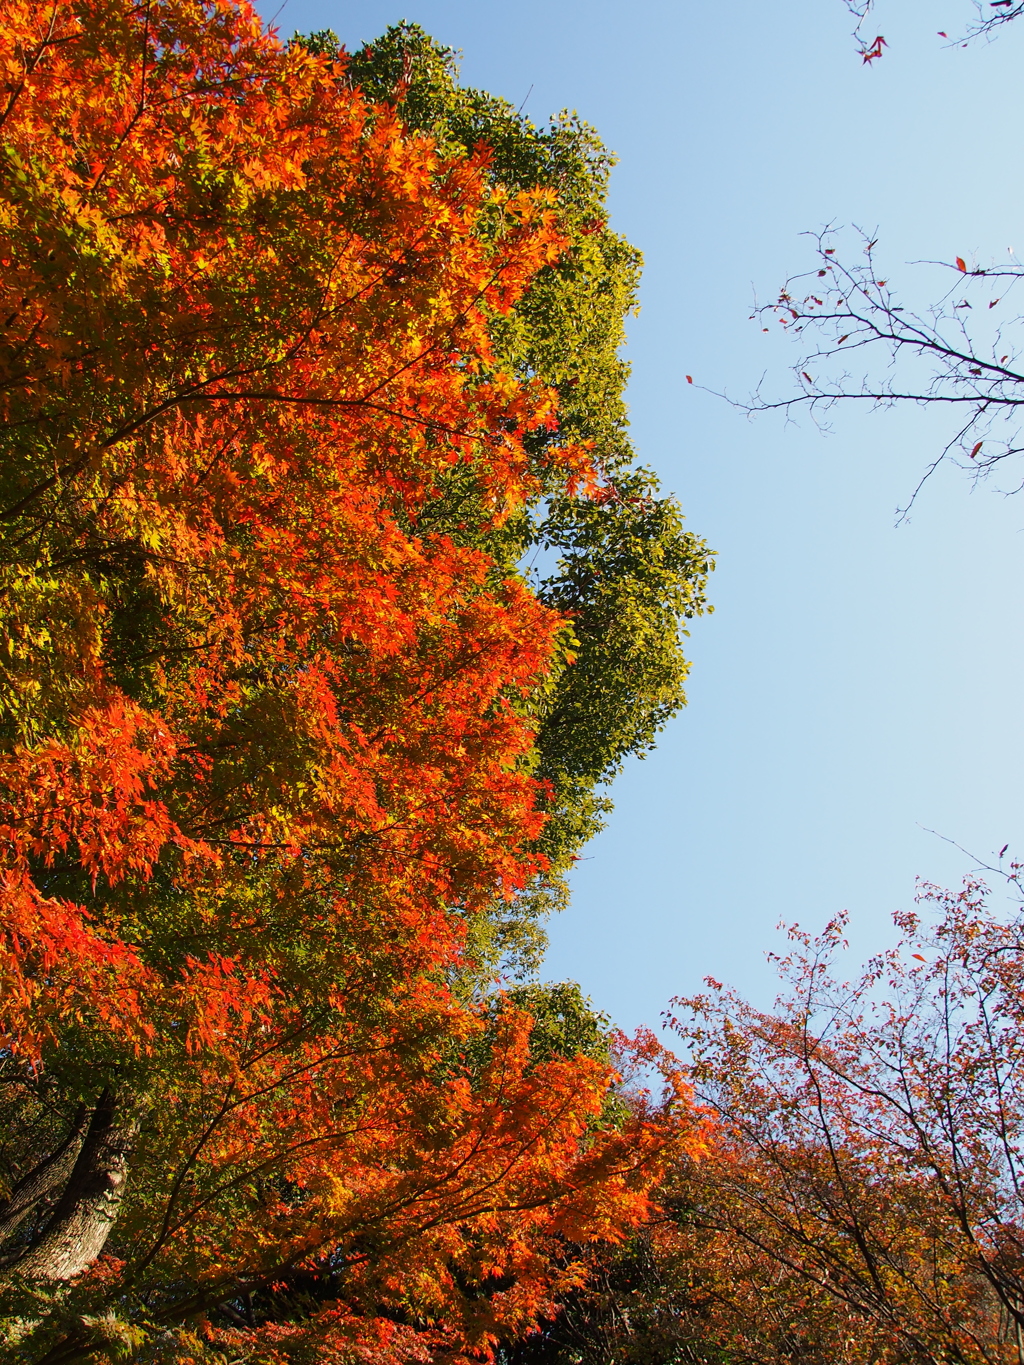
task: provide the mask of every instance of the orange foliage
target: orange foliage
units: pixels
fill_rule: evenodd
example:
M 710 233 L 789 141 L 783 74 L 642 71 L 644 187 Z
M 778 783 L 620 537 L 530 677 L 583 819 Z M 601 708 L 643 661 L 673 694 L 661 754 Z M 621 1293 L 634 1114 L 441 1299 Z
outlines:
M 0 238 L 9 333 L 3 413 L 10 431 L 31 428 L 35 440 L 12 458 L 5 521 L 18 527 L 12 596 L 25 604 L 16 628 L 27 638 L 10 684 L 43 741 L 18 747 L 3 773 L 5 832 L 16 864 L 30 852 L 46 864 L 74 838 L 82 868 L 112 885 L 131 873 L 147 875 L 172 843 L 212 868 L 233 848 L 303 850 L 339 835 L 374 846 L 374 881 L 414 880 L 442 899 L 486 896 L 520 882 L 526 867 L 515 847 L 537 827 L 531 784 L 514 769 L 531 738 L 507 704 L 544 673 L 559 621 L 516 584 L 488 582 L 488 558 L 441 535 L 417 536 L 414 522 L 453 465 L 471 466 L 498 521 L 532 488 L 522 433 L 553 420 L 553 396 L 492 371 L 486 313 L 506 308 L 561 243 L 542 196 L 487 197 L 478 163 L 441 163 L 427 139 L 406 139 L 389 110 L 371 110 L 323 63 L 265 38 L 251 12 L 195 5 L 43 10 L 28 4 L 7 26 L 7 163 L 15 179 Z M 81 652 L 39 633 L 56 604 L 92 637 Z M 63 967 L 90 980 L 87 956 Z M 32 940 L 19 937 L 14 955 L 31 960 Z M 127 649 L 118 627 L 140 635 Z M 117 737 L 105 754 L 104 725 Z
M 541 828 L 523 703 L 551 671 L 565 623 L 518 582 L 497 575 L 485 541 L 538 486 L 524 438 L 557 422 L 552 392 L 499 371 L 487 330 L 563 246 L 548 193 L 506 195 L 486 185 L 486 156 L 448 157 L 348 86 L 342 66 L 277 43 L 246 4 L 91 0 L 48 6 L 14 0 L 0 35 L 5 196 L 0 206 L 3 537 L 0 804 L 5 910 L 0 969 L 9 1054 L 74 1098 L 114 1083 L 141 1126 L 126 1200 L 110 1248 L 79 1288 L 85 1305 L 143 1302 L 171 1360 L 179 1324 L 243 1294 L 262 1294 L 262 1318 L 232 1330 L 255 1360 L 463 1359 L 528 1326 L 577 1271 L 552 1269 L 559 1239 L 615 1238 L 642 1214 L 669 1129 L 647 1118 L 602 1124 L 611 1068 L 585 1057 L 532 1061 L 528 1015 L 465 1006 L 454 993 L 468 918 L 514 892 L 538 866 L 526 850 Z M 563 446 L 552 454 L 570 491 L 595 487 L 585 450 Z M 470 522 L 430 519 L 439 497 L 461 479 Z M 316 1308 L 280 1310 L 298 1275 L 320 1285 Z M 96 1346 L 82 1326 L 59 1347 L 70 1360 Z

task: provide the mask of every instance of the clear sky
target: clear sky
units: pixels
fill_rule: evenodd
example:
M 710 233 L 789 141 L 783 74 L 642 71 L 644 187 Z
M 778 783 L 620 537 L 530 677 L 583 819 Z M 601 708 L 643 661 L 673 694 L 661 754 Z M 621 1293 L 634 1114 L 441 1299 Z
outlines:
M 575 979 L 620 1024 L 656 1023 L 670 996 L 695 990 L 709 972 L 767 1004 L 774 990 L 765 952 L 780 945 L 780 919 L 815 927 L 848 907 L 855 950 L 868 953 L 891 938 L 890 913 L 913 903 L 916 875 L 956 885 L 969 863 L 927 829 L 986 854 L 1008 842 L 1024 853 L 1024 714 L 1021 707 L 1024 503 L 944 471 L 929 483 L 908 526 L 894 521 L 949 425 L 929 412 L 834 413 L 830 435 L 765 416 L 752 421 L 684 379 L 745 397 L 761 378 L 783 393 L 795 351 L 748 320 L 754 295 L 768 300 L 789 274 L 811 264 L 804 232 L 832 222 L 879 230 L 878 260 L 910 302 L 924 303 L 939 292 L 927 259 L 1005 260 L 1011 246 L 1024 260 L 1024 193 L 1015 155 L 1024 115 L 1024 20 L 993 43 L 951 51 L 935 30 L 956 31 L 973 13 L 967 0 L 881 0 L 875 15 L 890 48 L 870 69 L 856 59 L 842 1 L 544 0 L 287 0 L 274 19 L 284 35 L 330 27 L 352 48 L 406 17 L 463 54 L 463 81 L 507 97 L 537 120 L 568 106 L 594 124 L 621 160 L 613 179 L 612 222 L 646 254 L 642 313 L 631 328 L 631 412 L 636 445 L 720 556 L 711 591 L 717 611 L 692 631 L 690 704 L 646 762 L 633 764 L 615 786 L 616 813 L 577 874 L 573 908 L 552 925 L 548 975 Z

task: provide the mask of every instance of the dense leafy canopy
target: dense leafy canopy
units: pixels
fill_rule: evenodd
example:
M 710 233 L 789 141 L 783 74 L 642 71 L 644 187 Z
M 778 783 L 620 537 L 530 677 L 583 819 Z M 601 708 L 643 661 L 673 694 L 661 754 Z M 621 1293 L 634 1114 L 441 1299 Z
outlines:
M 644 476 L 627 472 L 615 348 L 629 287 L 611 305 L 605 342 L 572 364 L 608 402 L 565 406 L 568 377 L 548 372 L 587 298 L 561 282 L 615 274 L 576 250 L 573 194 L 530 174 L 505 176 L 492 153 L 410 125 L 334 54 L 277 43 L 247 7 L 220 0 L 79 0 L 44 10 L 28 0 L 9 6 L 0 43 L 5 88 L 0 251 L 5 332 L 0 360 L 0 612 L 0 831 L 3 841 L 1 1151 L 9 1197 L 0 1212 L 7 1343 L 27 1359 L 411 1361 L 485 1359 L 500 1339 L 524 1332 L 582 1272 L 563 1247 L 619 1236 L 642 1215 L 674 1124 L 610 1093 L 616 1074 L 605 1031 L 569 987 L 479 998 L 480 973 L 519 897 L 556 877 L 593 825 L 591 788 L 646 743 L 679 700 L 678 617 L 698 608 L 707 555 Z M 539 593 L 519 565 L 526 548 L 552 543 L 565 559 Z M 609 632 L 632 618 L 633 656 Z M 593 144 L 570 124 L 567 157 Z M 603 186 L 595 151 L 579 173 Z M 619 244 L 620 280 L 636 265 Z

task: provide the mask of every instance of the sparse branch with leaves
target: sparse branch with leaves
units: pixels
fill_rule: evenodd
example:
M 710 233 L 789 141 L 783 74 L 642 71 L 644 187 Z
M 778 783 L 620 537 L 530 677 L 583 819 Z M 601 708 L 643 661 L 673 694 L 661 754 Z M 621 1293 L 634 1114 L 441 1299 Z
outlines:
M 918 311 L 904 305 L 878 259 L 878 240 L 865 234 L 845 234 L 829 229 L 813 236 L 817 267 L 789 280 L 772 303 L 759 307 L 753 315 L 767 332 L 776 323 L 799 342 L 803 354 L 792 368 L 798 391 L 779 399 L 760 391 L 740 407 L 749 412 L 808 410 L 817 419 L 841 402 L 854 401 L 879 408 L 901 403 L 950 409 L 954 433 L 925 471 L 924 479 L 945 459 L 953 458 L 977 477 L 1021 453 L 1020 423 L 1024 406 L 1024 367 L 1021 363 L 1021 333 L 1024 317 L 1014 309 L 1024 268 L 1012 259 L 1005 265 L 976 266 L 957 256 L 951 263 L 922 262 L 941 274 L 942 292 L 937 303 Z M 849 248 L 850 239 L 859 240 L 859 254 Z
M 963 43 L 979 37 L 993 35 L 999 28 L 1020 17 L 1024 10 L 1023 0 L 968 0 L 974 17 L 965 19 L 963 28 L 951 34 L 941 31 L 937 35 L 952 43 Z M 859 53 L 868 65 L 882 56 L 885 39 L 877 35 L 872 41 L 867 38 L 869 20 L 873 23 L 878 6 L 877 0 L 842 0 L 856 24 L 853 35 L 859 45 Z M 884 4 L 880 20 L 884 20 Z

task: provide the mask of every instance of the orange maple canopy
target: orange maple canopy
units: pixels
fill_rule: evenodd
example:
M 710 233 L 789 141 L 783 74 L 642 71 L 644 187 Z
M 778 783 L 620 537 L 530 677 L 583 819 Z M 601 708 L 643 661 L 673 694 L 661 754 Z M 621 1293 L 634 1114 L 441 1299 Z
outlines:
M 329 63 L 273 41 L 246 7 L 163 5 L 147 12 L 103 6 L 59 9 L 53 21 L 32 5 L 8 28 L 6 155 L 15 186 L 3 218 L 4 304 L 12 320 L 4 401 L 7 631 L 13 648 L 6 689 L 10 743 L 2 772 L 9 892 L 24 916 L 10 945 L 12 1034 L 31 1004 L 37 1033 L 58 997 L 31 964 L 96 993 L 106 962 L 146 977 L 145 916 L 157 867 L 178 895 L 202 884 L 206 904 L 256 861 L 344 866 L 344 898 L 380 895 L 431 934 L 429 908 L 472 907 L 519 884 L 531 868 L 521 849 L 538 828 L 532 783 L 519 769 L 532 737 L 514 707 L 548 670 L 562 622 L 516 582 L 495 580 L 488 554 L 474 544 L 534 489 L 522 434 L 554 419 L 553 394 L 495 370 L 486 326 L 561 245 L 546 196 L 488 192 L 478 161 L 439 158 L 428 138 L 407 138 L 389 108 L 370 109 Z M 432 515 L 453 477 L 462 477 L 484 522 L 457 530 Z M 579 451 L 560 451 L 570 478 L 588 474 Z
M 549 192 L 504 194 L 483 175 L 486 157 L 445 156 L 347 83 L 344 66 L 277 43 L 246 4 L 98 1 L 11 4 L 1 38 L 5 190 L 0 209 L 4 342 L 0 412 L 4 638 L 0 791 L 4 911 L 0 982 L 9 1074 L 45 1078 L 49 1108 L 23 1114 L 23 1130 L 54 1137 L 80 1100 L 102 1115 L 126 1169 L 114 1232 L 56 1264 L 52 1227 L 7 1272 L 26 1282 L 75 1279 L 85 1307 L 144 1301 L 145 1331 L 166 1332 L 241 1293 L 272 1298 L 299 1273 L 318 1276 L 321 1304 L 302 1321 L 271 1309 L 241 1325 L 270 1361 L 356 1349 L 382 1359 L 454 1358 L 529 1325 L 573 1267 L 555 1270 L 554 1243 L 615 1235 L 641 1215 L 668 1130 L 641 1118 L 601 1119 L 614 1072 L 604 1060 L 533 1057 L 528 1014 L 465 1003 L 457 990 L 468 922 L 537 872 L 538 784 L 529 776 L 529 698 L 563 660 L 566 621 L 497 569 L 487 541 L 539 486 L 526 437 L 557 422 L 553 392 L 499 370 L 488 329 L 563 245 Z M 546 448 L 568 489 L 595 487 L 585 449 Z M 90 1327 L 77 1326 L 54 1348 L 62 1361 L 87 1354 Z

